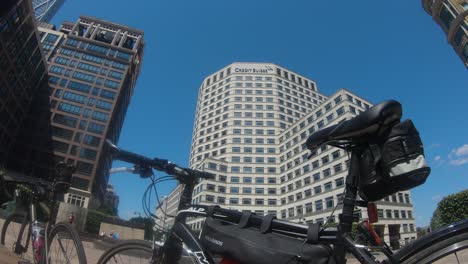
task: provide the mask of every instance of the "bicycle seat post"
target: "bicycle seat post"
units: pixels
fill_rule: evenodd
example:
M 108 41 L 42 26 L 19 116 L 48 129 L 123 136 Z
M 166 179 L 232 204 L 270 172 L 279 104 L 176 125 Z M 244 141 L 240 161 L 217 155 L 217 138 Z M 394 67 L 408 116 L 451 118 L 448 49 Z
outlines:
M 351 156 L 349 166 L 348 175 L 346 179 L 345 193 L 343 199 L 343 209 L 341 214 L 339 214 L 339 227 L 338 238 L 341 243 L 335 247 L 335 253 L 337 257 L 343 261 L 345 260 L 345 246 L 349 240 L 349 236 L 352 230 L 352 225 L 354 221 L 354 210 L 357 191 L 357 187 L 359 182 L 359 149 L 354 147 L 351 151 Z

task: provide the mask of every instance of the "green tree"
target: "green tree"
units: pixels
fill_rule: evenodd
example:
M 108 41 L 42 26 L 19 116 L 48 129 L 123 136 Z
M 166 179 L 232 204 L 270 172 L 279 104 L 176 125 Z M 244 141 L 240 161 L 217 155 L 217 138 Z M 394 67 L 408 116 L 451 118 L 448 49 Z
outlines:
M 461 220 L 468 219 L 468 189 L 457 193 L 453 194 L 443 198 L 439 203 L 436 209 L 433 214 L 431 221 L 431 229 L 435 230 L 441 227 Z
M 144 217 L 140 216 L 138 217 L 134 217 L 130 219 L 129 218 L 129 222 L 144 224 L 144 237 L 146 240 L 150 240 L 152 239 L 153 227 L 153 223 L 151 218 L 149 217 Z
M 89 209 L 88 210 L 88 211 L 86 223 L 86 232 L 94 234 L 99 234 L 100 225 L 106 214 L 103 213 L 95 210 Z

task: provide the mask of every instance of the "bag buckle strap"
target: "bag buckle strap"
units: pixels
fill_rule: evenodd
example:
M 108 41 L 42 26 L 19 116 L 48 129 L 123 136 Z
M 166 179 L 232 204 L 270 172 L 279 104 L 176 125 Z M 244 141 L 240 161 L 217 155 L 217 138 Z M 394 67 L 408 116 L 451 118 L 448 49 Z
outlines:
M 307 243 L 316 244 L 319 242 L 319 235 L 321 228 L 321 224 L 319 223 L 311 223 L 307 231 Z
M 238 227 L 241 228 L 245 228 L 248 224 L 249 218 L 250 220 L 251 215 L 255 214 L 253 213 L 249 211 L 250 212 L 242 212 L 241 218 L 238 224 Z
M 271 225 L 274 219 L 276 219 L 276 216 L 272 215 L 266 215 L 263 220 L 260 228 L 260 232 L 263 234 L 267 233 L 267 232 L 271 231 Z
M 207 209 L 207 217 L 213 217 L 214 213 L 215 210 L 220 208 L 220 206 L 218 205 L 211 205 L 213 206 L 209 206 Z

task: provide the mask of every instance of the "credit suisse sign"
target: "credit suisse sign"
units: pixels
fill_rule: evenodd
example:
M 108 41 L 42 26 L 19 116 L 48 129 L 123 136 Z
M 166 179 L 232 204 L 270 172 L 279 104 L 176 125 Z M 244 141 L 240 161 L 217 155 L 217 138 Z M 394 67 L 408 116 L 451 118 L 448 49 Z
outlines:
M 261 74 L 274 74 L 274 69 L 271 65 L 265 64 L 237 64 L 233 65 L 233 72 L 236 73 L 242 73 Z

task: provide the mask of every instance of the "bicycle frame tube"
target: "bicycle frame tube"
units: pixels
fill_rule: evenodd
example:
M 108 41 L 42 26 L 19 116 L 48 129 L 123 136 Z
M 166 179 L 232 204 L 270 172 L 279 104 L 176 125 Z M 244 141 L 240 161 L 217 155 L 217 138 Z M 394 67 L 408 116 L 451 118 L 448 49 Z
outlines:
M 207 217 L 207 206 L 191 205 L 191 207 L 186 209 L 180 210 L 177 214 L 174 224 L 170 231 L 168 238 L 165 243 L 157 258 L 162 256 L 166 257 L 167 263 L 177 263 L 178 258 L 183 256 L 174 255 L 168 256 L 167 252 L 181 250 L 176 246 L 183 241 L 188 249 L 187 252 L 195 257 L 198 264 L 215 264 L 211 256 L 203 247 L 196 235 L 192 233 L 191 229 L 184 223 L 186 218 L 190 216 L 199 217 Z

